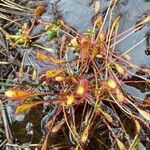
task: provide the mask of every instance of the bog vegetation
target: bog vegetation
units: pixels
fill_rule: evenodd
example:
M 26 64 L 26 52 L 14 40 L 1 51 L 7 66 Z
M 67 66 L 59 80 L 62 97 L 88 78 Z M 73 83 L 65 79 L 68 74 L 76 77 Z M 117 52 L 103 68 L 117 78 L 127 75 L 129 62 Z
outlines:
M 114 16 L 113 12 L 116 6 L 119 1 L 115 0 L 111 0 L 107 9 L 104 15 L 96 15 L 93 21 L 93 27 L 84 33 L 79 33 L 72 28 L 62 20 L 59 19 L 49 22 L 41 20 L 40 16 L 47 10 L 42 6 L 37 6 L 35 10 L 24 8 L 12 2 L 11 3 L 7 0 L 0 4 L 4 7 L 13 6 L 14 11 L 27 12 L 32 16 L 30 26 L 25 20 L 21 25 L 17 19 L 13 22 L 18 28 L 18 32 L 14 34 L 8 32 L 2 28 L 0 30 L 5 34 L 5 38 L 9 41 L 9 45 L 12 49 L 23 48 L 24 52 L 18 73 L 18 83 L 11 88 L 7 88 L 4 95 L 5 99 L 5 102 L 10 101 L 17 103 L 15 114 L 20 114 L 29 109 L 37 110 L 40 105 L 46 104 L 53 109 L 53 115 L 45 125 L 45 129 L 47 133 L 40 149 L 45 150 L 50 148 L 49 140 L 54 135 L 61 134 L 68 142 L 68 147 L 74 147 L 75 150 L 81 149 L 85 149 L 93 138 L 98 142 L 100 142 L 106 149 L 113 148 L 124 150 L 130 149 L 131 150 L 139 149 L 140 143 L 141 130 L 149 130 L 150 113 L 147 109 L 150 103 L 148 99 L 139 102 L 139 98 L 131 95 L 125 90 L 123 85 L 129 82 L 138 83 L 143 83 L 150 84 L 150 79 L 132 72 L 140 72 L 141 74 L 150 75 L 150 71 L 148 68 L 144 68 L 134 65 L 129 61 L 133 59 L 127 54 L 135 48 L 133 47 L 122 53 L 116 50 L 116 46 L 127 37 L 141 29 L 145 26 L 150 23 L 150 16 L 147 16 L 132 27 L 123 32 L 119 32 L 120 16 Z M 22 79 L 26 74 L 24 61 L 27 56 L 28 51 L 31 47 L 37 62 L 47 63 L 52 67 L 39 72 L 34 63 L 30 60 L 32 69 L 30 73 L 31 80 L 37 84 L 29 84 L 25 86 L 22 86 Z M 42 35 L 48 36 L 49 41 L 56 44 L 57 48 L 53 47 L 47 48 L 35 42 Z M 37 24 L 42 24 L 44 27 L 44 32 L 34 36 L 30 34 Z M 131 137 L 128 133 L 126 121 L 123 120 L 129 120 L 134 129 Z M 109 146 L 104 142 L 102 140 L 102 135 L 108 133 L 109 133 L 108 139 L 111 139 Z M 99 1 L 95 1 L 95 12 L 97 13 L 101 11 Z M 137 80 L 132 81 L 128 81 L 130 75 L 135 75 Z M 57 143 L 60 149 L 64 147 L 59 140 L 60 144 Z M 137 45 L 147 39 L 145 36 Z M 11 25 L 13 20 L 8 20 Z M 48 91 L 44 90 L 48 86 Z M 105 127 L 106 131 L 103 131 L 103 127 Z

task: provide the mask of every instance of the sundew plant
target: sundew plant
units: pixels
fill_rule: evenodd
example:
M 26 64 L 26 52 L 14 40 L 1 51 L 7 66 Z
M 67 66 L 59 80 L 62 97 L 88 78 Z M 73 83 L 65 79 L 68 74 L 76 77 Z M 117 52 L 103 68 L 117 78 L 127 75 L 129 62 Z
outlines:
M 6 86 L 3 96 L 3 105 L 7 105 L 10 101 L 16 104 L 15 116 L 16 115 L 29 111 L 35 111 L 40 107 L 48 106 L 50 115 L 44 126 L 45 134 L 43 139 L 41 136 L 41 142 L 38 146 L 41 150 L 54 149 L 73 149 L 77 150 L 88 149 L 89 145 L 94 143 L 96 147 L 99 142 L 104 149 L 135 150 L 140 149 L 140 140 L 144 132 L 149 132 L 149 126 L 150 116 L 149 109 L 150 103 L 149 98 L 141 100 L 127 92 L 123 85 L 130 83 L 141 83 L 150 84 L 150 69 L 145 67 L 138 66 L 130 62 L 133 59 L 127 54 L 141 43 L 149 39 L 149 35 L 147 35 L 132 47 L 122 53 L 115 47 L 120 43 L 131 35 L 136 33 L 141 30 L 150 23 L 150 16 L 146 16 L 136 24 L 124 31 L 120 31 L 119 27 L 120 23 L 121 15 L 114 16 L 114 11 L 117 5 L 121 1 L 117 0 L 110 0 L 107 8 L 104 14 L 99 13 L 101 10 L 99 1 L 95 1 L 95 12 L 97 13 L 92 22 L 93 26 L 84 33 L 80 33 L 59 18 L 52 21 L 45 21 L 41 19 L 41 15 L 47 11 L 45 7 L 41 5 L 33 9 L 23 7 L 7 0 L 0 3 L 4 7 L 11 6 L 16 12 L 27 12 L 31 15 L 31 19 L 30 23 L 25 20 L 21 21 L 16 20 L 13 22 L 17 28 L 17 33 L 11 33 L 4 28 L 0 28 L 6 39 L 10 48 L 15 50 L 22 49 L 23 53 L 17 74 L 16 81 L 12 82 L 13 86 Z M 52 46 L 48 48 L 36 42 L 42 35 L 47 37 Z M 40 24 L 44 27 L 44 31 L 36 35 L 31 34 L 35 26 Z M 44 70 L 39 70 L 36 64 L 45 63 Z M 32 50 L 35 60 L 28 59 L 28 54 Z M 30 64 L 30 71 L 26 72 L 26 58 Z M 28 74 L 31 82 L 24 83 L 24 77 Z M 136 77 L 136 80 L 128 80 L 131 75 Z M 128 126 L 133 128 L 132 133 L 129 133 Z M 7 21 L 12 24 L 12 19 Z M 52 139 L 56 140 L 52 145 Z M 61 141 L 56 139 L 61 137 Z M 136 75 L 134 72 L 140 72 Z

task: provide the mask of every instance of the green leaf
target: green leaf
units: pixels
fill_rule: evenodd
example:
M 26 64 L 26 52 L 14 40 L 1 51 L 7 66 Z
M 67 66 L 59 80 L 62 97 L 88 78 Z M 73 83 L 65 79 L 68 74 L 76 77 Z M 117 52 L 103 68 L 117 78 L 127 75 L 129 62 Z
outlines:
M 90 36 L 95 34 L 96 33 L 92 30 L 94 29 L 88 29 L 86 33 L 83 34 Z
M 60 32 L 59 27 L 56 23 L 52 23 L 48 26 L 47 30 L 48 38 L 50 41 L 57 37 L 59 33 Z
M 140 139 L 138 135 L 136 135 L 133 140 L 130 146 L 129 150 L 135 150 L 135 148 L 138 144 L 139 146 L 140 140 Z

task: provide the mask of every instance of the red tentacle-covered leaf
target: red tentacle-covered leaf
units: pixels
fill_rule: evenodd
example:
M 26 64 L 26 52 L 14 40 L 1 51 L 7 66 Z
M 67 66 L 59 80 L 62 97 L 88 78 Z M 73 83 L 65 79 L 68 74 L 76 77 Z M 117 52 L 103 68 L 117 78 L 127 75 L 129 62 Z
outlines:
M 35 95 L 35 93 L 30 92 L 26 90 L 15 89 L 11 89 L 5 92 L 5 96 L 10 98 L 13 99 L 18 99 L 16 100 L 21 99 L 19 100 L 24 99 L 25 99 Z
M 65 61 L 61 59 L 53 58 L 52 56 L 48 56 L 42 53 L 37 53 L 36 57 L 41 60 L 44 61 L 53 62 L 51 63 L 59 64 L 65 62 Z
M 89 83 L 87 79 L 80 79 L 79 84 L 77 87 L 76 92 L 78 95 L 83 97 L 87 95 L 89 91 L 90 87 L 89 88 Z

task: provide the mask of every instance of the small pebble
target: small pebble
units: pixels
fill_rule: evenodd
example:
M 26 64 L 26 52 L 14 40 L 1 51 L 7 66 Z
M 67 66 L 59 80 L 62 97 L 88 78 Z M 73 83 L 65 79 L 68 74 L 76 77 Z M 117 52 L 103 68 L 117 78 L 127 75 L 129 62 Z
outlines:
M 148 50 L 145 50 L 145 54 L 148 55 L 150 55 L 150 49 L 146 49 Z

